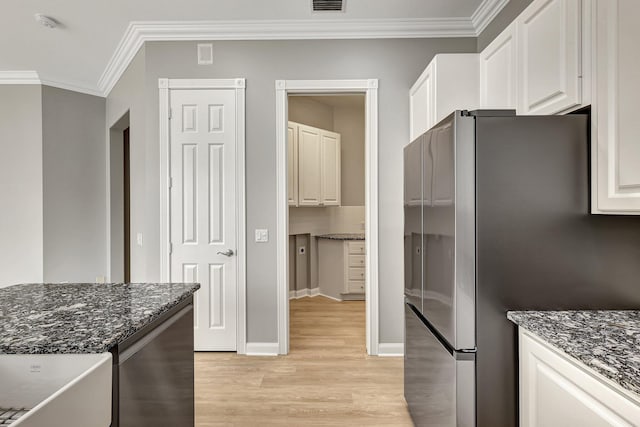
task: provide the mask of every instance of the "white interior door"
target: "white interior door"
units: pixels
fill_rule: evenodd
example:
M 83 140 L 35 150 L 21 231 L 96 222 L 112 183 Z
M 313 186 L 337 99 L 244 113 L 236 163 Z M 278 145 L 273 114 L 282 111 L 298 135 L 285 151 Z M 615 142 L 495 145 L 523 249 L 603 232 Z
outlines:
M 235 89 L 179 89 L 170 91 L 171 118 L 170 123 L 170 171 L 172 182 L 170 197 L 171 213 L 170 227 L 171 251 L 171 282 L 199 282 L 202 288 L 195 294 L 194 313 L 195 347 L 197 351 L 236 351 L 237 247 L 236 237 L 237 217 L 235 210 L 236 202 L 236 162 L 237 150 Z

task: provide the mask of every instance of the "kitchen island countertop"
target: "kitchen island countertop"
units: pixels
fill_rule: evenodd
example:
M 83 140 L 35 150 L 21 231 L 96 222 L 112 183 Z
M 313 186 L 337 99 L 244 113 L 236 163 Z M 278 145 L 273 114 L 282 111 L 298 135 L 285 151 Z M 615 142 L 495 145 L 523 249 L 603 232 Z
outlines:
M 571 357 L 580 361 L 598 373 L 613 381 L 625 389 L 640 395 L 640 311 L 628 310 L 610 310 L 608 311 L 516 311 L 508 312 L 507 316 L 510 320 L 526 330 L 534 334 Z
M 21 284 L 0 289 L 0 354 L 100 353 L 108 351 L 160 317 L 169 310 L 191 296 L 201 287 L 196 283 L 151 283 L 115 284 L 74 283 L 70 284 Z

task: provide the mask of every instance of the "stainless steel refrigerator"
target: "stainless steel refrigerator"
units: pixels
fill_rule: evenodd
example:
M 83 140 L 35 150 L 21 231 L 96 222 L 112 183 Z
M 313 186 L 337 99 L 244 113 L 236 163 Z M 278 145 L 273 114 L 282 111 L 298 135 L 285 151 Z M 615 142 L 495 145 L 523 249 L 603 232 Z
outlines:
M 405 397 L 416 426 L 516 426 L 518 422 L 517 365 L 517 328 L 506 319 L 507 310 L 640 308 L 640 217 L 590 215 L 589 114 L 557 116 L 515 116 L 512 111 L 456 111 L 404 149 L 405 272 Z

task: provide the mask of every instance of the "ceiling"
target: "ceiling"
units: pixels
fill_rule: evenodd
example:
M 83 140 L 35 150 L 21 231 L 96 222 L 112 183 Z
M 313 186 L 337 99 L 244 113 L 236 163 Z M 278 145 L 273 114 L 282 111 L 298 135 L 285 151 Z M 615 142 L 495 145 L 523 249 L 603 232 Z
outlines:
M 174 27 L 165 26 L 153 39 L 171 40 L 176 28 L 194 36 L 190 39 L 271 38 L 349 38 L 451 36 L 475 36 L 509 0 L 345 0 L 345 12 L 311 13 L 311 0 L 143 0 L 4 0 L 0 17 L 0 83 L 18 83 L 23 74 L 6 72 L 34 70 L 43 83 L 103 95 L 109 91 L 139 47 L 145 41 L 144 36 L 154 32 L 148 30 L 161 21 Z M 60 28 L 50 29 L 36 23 L 34 13 L 43 13 L 60 22 Z M 196 24 L 203 23 L 196 34 L 192 30 Z M 274 33 L 275 28 L 284 30 Z

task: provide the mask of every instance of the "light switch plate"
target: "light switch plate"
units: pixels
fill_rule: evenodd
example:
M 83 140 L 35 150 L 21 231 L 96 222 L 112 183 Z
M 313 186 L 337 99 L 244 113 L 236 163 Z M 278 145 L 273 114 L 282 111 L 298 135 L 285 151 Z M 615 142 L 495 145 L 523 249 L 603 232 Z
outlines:
M 137 233 L 136 237 L 137 245 L 139 246 L 143 246 L 143 233 Z
M 268 229 L 256 229 L 255 232 L 255 242 L 261 243 L 268 242 L 269 237 L 268 234 Z

